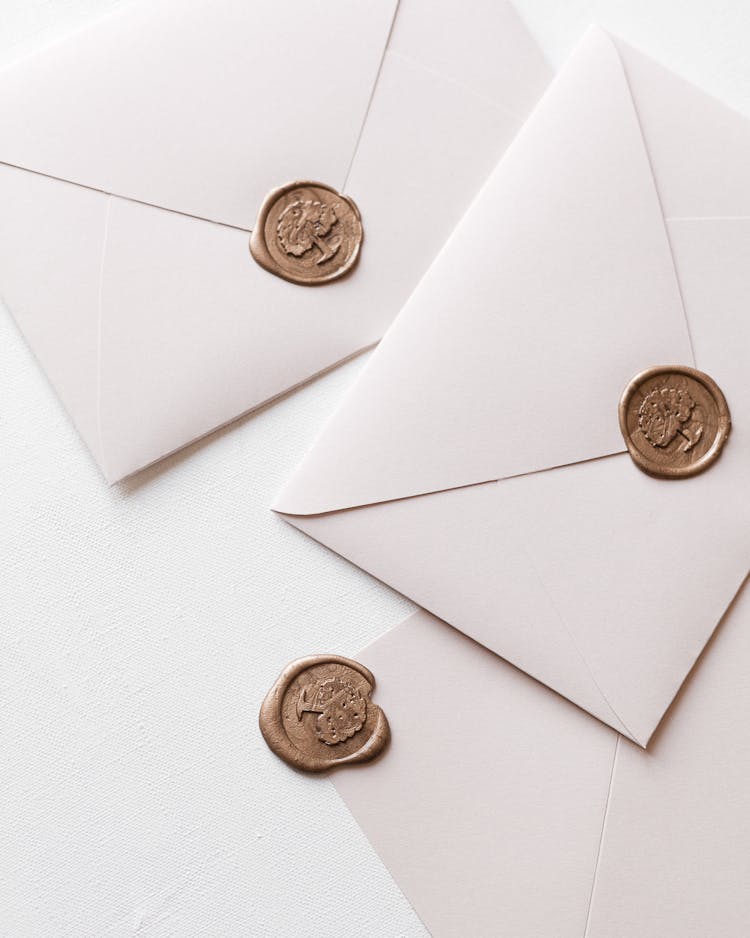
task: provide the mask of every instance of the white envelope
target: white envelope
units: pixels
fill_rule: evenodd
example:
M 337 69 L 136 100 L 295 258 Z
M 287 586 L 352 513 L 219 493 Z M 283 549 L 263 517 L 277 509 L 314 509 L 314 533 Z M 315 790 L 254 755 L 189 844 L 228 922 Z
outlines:
M 378 341 L 542 91 L 549 69 L 511 5 L 484 0 L 462 10 L 448 0 L 292 0 L 282 4 L 264 0 L 141 0 L 1 72 L 0 83 L 0 291 L 108 480 L 118 480 L 269 400 Z M 361 261 L 351 277 L 316 290 L 288 283 L 260 268 L 248 254 L 249 234 L 264 196 L 275 187 L 299 178 L 323 181 L 353 196 L 363 214 L 365 237 Z
M 750 318 L 746 313 L 750 290 L 750 123 L 597 27 L 591 29 L 538 105 L 275 506 L 292 523 L 644 746 L 740 585 L 750 567 Z M 692 364 L 713 376 L 728 397 L 733 416 L 733 433 L 719 462 L 701 476 L 672 482 L 643 475 L 626 453 L 617 418 L 619 395 L 635 373 L 658 364 Z
M 672 710 L 645 752 L 425 612 L 417 613 L 356 657 L 376 674 L 376 699 L 389 718 L 393 741 L 381 760 L 369 766 L 332 773 L 336 788 L 409 901 L 436 938 L 746 938 L 750 913 L 750 738 L 745 727 L 750 706 L 750 592 L 744 591 L 723 621 L 714 641 L 686 684 L 685 698 Z

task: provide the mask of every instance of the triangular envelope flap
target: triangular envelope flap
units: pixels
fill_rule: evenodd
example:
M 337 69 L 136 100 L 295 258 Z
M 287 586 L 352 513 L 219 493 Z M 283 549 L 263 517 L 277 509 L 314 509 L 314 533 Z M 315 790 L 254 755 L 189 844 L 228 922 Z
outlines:
M 263 196 L 274 186 L 300 176 L 343 185 L 392 23 L 397 0 L 289 0 L 285 3 L 238 0 L 141 0 L 8 68 L 0 76 L 0 161 L 173 210 L 245 228 L 251 227 Z
M 620 54 L 641 124 L 665 217 L 750 217 L 750 120 L 718 101 L 620 40 L 613 38 Z
M 393 501 L 324 515 L 288 518 L 296 527 L 401 592 L 422 606 L 627 736 L 634 736 L 613 708 L 539 580 L 531 553 L 507 535 L 506 522 L 498 511 L 498 488 L 505 483 L 489 483 L 415 498 Z
M 359 380 L 277 502 L 276 509 L 292 514 L 312 514 L 440 490 L 541 470 L 623 450 L 615 409 L 623 387 L 633 374 L 654 361 L 692 361 L 683 309 L 658 199 L 633 104 L 618 53 L 607 35 L 593 28 L 556 79 L 396 321 Z

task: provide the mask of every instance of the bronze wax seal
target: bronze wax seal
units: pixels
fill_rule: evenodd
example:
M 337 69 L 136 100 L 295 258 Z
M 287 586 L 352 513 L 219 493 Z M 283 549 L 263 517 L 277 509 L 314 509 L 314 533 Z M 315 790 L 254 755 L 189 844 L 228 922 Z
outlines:
M 619 406 L 620 427 L 630 455 L 638 467 L 649 474 L 662 478 L 685 478 L 702 472 L 718 458 L 729 435 L 731 424 L 730 412 L 725 397 L 716 383 L 707 375 L 693 368 L 681 366 L 661 366 L 651 368 L 635 376 L 624 391 Z
M 385 713 L 370 700 L 376 681 L 369 670 L 357 662 L 343 657 L 322 655 L 299 659 L 286 667 L 263 701 L 259 717 L 260 729 L 269 747 L 282 759 L 295 768 L 313 772 L 323 771 L 341 765 L 370 761 L 382 752 L 391 737 Z
M 313 182 L 292 182 L 271 192 L 264 201 L 250 239 L 250 250 L 254 259 L 268 271 L 291 282 L 307 285 L 322 284 L 342 277 L 354 266 L 358 258 L 363 236 L 360 212 L 353 201 L 325 184 Z

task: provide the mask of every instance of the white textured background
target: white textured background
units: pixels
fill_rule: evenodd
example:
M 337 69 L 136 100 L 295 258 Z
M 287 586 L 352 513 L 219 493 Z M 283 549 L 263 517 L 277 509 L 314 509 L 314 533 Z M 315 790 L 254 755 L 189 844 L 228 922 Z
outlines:
M 283 664 L 302 654 L 326 651 L 352 655 L 412 609 L 402 599 L 277 520 L 266 507 L 364 361 L 354 362 L 126 484 L 106 488 L 6 313 L 0 307 L 0 937 L 5 938 L 124 936 L 321 936 L 345 934 L 365 938 L 412 938 L 425 932 L 326 780 L 300 776 L 273 759 L 255 727 L 259 701 Z M 750 116 L 750 2 L 740 0 L 519 0 L 519 7 L 554 64 L 560 63 L 589 21 L 600 22 Z M 10 61 L 113 7 L 123 0 L 0 0 L 0 62 Z

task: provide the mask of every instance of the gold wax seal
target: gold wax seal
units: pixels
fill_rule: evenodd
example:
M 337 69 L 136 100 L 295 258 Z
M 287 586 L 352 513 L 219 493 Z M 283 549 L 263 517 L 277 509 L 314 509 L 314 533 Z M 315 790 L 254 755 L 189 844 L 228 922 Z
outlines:
M 731 424 L 730 412 L 725 397 L 716 383 L 707 375 L 693 368 L 682 366 L 657 366 L 635 376 L 624 391 L 619 406 L 619 423 L 629 453 L 638 467 L 649 474 L 662 478 L 685 478 L 702 472 L 718 458 L 729 435 Z
M 363 237 L 363 231 L 360 213 L 354 202 L 331 187 L 318 182 L 292 182 L 273 191 L 264 199 L 250 239 L 250 251 L 254 259 L 268 271 L 291 282 L 307 285 L 317 285 L 337 279 L 352 269 L 358 258 Z
M 358 662 L 343 657 L 322 655 L 299 659 L 286 667 L 263 701 L 259 717 L 260 729 L 269 747 L 282 759 L 295 768 L 313 772 L 323 771 L 341 765 L 370 761 L 381 753 L 390 739 L 389 724 L 383 711 L 370 700 L 376 682 L 372 673 Z

